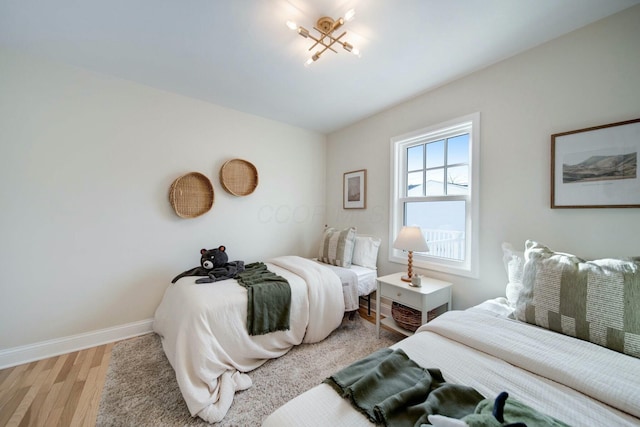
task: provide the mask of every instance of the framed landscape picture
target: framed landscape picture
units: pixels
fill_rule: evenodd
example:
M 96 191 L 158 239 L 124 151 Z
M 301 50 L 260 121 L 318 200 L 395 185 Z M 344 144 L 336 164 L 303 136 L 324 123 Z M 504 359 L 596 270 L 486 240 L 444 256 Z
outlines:
M 640 208 L 640 177 L 638 169 L 638 158 L 640 154 L 640 118 L 632 120 L 551 135 L 551 208 Z
M 366 169 L 344 173 L 343 180 L 343 209 L 362 209 L 366 208 Z

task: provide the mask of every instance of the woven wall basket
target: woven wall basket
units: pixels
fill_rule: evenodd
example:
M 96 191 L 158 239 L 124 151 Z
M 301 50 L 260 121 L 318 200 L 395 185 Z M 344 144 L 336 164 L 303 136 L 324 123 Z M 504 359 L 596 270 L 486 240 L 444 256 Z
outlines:
M 203 174 L 196 172 L 191 172 L 176 179 L 172 184 L 170 188 L 169 197 L 170 202 L 177 215 L 183 218 L 195 218 L 209 211 L 213 205 L 214 199 L 214 194 L 213 187 L 210 180 Z
M 220 181 L 224 189 L 231 194 L 237 196 L 245 196 L 254 192 L 258 184 L 258 172 L 255 166 L 251 163 L 242 159 L 233 159 L 224 163 L 220 171 Z

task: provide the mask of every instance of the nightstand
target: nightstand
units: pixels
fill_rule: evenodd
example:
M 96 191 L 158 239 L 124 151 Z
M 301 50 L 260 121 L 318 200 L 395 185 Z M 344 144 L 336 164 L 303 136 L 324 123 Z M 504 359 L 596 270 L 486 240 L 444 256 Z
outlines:
M 376 307 L 376 331 L 378 338 L 380 335 L 380 325 L 382 324 L 391 328 L 407 336 L 412 335 L 412 332 L 402 328 L 396 324 L 392 317 L 387 317 L 381 321 L 381 298 L 386 298 L 417 310 L 421 311 L 422 317 L 422 324 L 427 323 L 428 316 L 428 312 L 445 304 L 447 304 L 446 310 L 451 310 L 451 293 L 452 283 L 422 276 L 422 287 L 413 287 L 407 282 L 402 281 L 401 278 L 405 273 L 401 272 L 377 278 Z

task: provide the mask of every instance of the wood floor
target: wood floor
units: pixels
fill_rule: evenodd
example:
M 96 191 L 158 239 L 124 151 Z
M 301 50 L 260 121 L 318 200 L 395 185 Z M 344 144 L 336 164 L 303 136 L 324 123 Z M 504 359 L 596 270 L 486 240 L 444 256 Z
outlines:
M 44 426 L 48 427 L 61 426 L 95 426 L 97 414 L 112 349 L 114 342 L 109 344 L 9 368 L 0 371 L 0 426 Z M 367 316 L 367 311 L 361 307 L 359 312 L 362 318 L 375 323 L 375 316 Z
M 0 426 L 95 426 L 103 386 L 110 358 L 113 343 L 9 368 L 0 371 Z

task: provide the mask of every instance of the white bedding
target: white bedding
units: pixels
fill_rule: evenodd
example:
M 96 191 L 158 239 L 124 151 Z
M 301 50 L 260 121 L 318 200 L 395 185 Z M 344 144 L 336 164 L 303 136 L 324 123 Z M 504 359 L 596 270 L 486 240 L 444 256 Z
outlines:
M 376 277 L 377 279 L 377 270 L 353 264 L 348 268 L 321 263 L 317 260 L 315 261 L 330 269 L 339 276 L 343 286 L 343 292 L 345 304 L 345 311 L 351 311 L 358 310 L 359 306 L 359 297 L 368 295 L 377 289 Z
M 510 396 L 538 410 L 572 425 L 581 426 L 640 426 L 640 360 L 596 345 L 481 310 L 447 312 L 420 328 L 417 333 L 393 346 L 404 350 L 412 359 L 425 368 L 439 368 L 447 381 L 471 386 L 487 397 L 493 398 L 502 391 L 507 391 Z M 352 427 L 373 425 L 328 385 L 320 384 L 284 405 L 267 418 L 263 425 L 267 427 L 306 426 L 321 426 Z
M 311 343 L 321 341 L 340 325 L 344 312 L 344 302 L 339 278 L 329 270 L 308 259 L 294 256 L 285 256 L 272 259 L 266 263 L 269 270 L 287 279 L 291 289 L 290 330 L 255 336 L 248 335 L 246 324 L 247 308 L 247 291 L 234 280 L 227 280 L 206 284 L 195 284 L 196 277 L 184 277 L 168 288 L 155 314 L 154 329 L 162 338 L 162 344 L 168 359 L 175 371 L 178 384 L 192 416 L 197 415 L 209 422 L 218 422 L 223 418 L 231 405 L 235 392 L 251 386 L 251 379 L 245 373 L 262 365 L 266 360 L 281 356 L 294 346 L 304 342 Z

